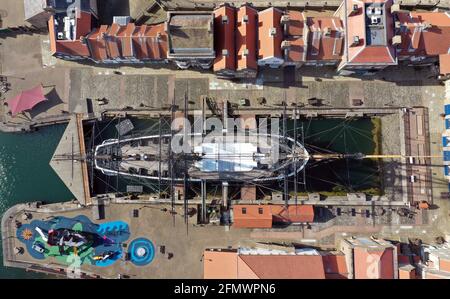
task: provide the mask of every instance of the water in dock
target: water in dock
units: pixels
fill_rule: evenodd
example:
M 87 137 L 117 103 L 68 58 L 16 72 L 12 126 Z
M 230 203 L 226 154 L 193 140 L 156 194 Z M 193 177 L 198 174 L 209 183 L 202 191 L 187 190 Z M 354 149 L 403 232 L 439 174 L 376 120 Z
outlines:
M 59 202 L 70 200 L 74 197 L 51 168 L 49 162 L 58 143 L 65 129 L 66 125 L 56 125 L 49 127 L 41 128 L 37 131 L 32 133 L 10 134 L 0 133 L 0 213 L 1 215 L 10 207 L 16 204 L 28 202 L 41 201 L 48 203 Z M 4 268 L 2 264 L 3 257 L 0 244 L 0 278 L 35 278 L 48 277 L 45 275 L 29 273 L 22 270 L 13 268 Z
M 298 132 L 294 132 L 294 122 L 291 118 L 287 122 L 286 134 L 292 138 L 296 137 L 299 142 L 304 142 L 307 149 L 310 153 L 341 153 L 352 154 L 356 153 L 371 154 L 379 153 L 380 149 L 379 139 L 380 129 L 380 119 L 374 118 L 330 119 L 314 118 L 310 119 L 300 119 L 295 122 Z M 371 194 L 380 194 L 380 183 L 379 162 L 371 160 L 339 159 L 318 162 L 313 160 L 307 164 L 305 176 L 299 175 L 299 183 L 306 179 L 306 185 L 299 184 L 298 193 L 319 192 L 326 195 L 344 195 L 348 192 L 365 192 Z M 145 179 L 138 179 L 120 176 L 119 179 L 105 176 L 97 172 L 94 186 L 96 193 L 118 192 L 125 192 L 127 185 L 143 185 L 145 192 L 155 192 L 159 190 L 156 183 Z M 129 134 L 139 136 L 159 134 L 159 121 L 155 119 L 139 119 L 130 117 L 135 129 Z M 118 138 L 115 126 L 120 122 L 116 119 L 99 123 L 96 132 L 95 144 L 101 143 L 104 139 Z M 163 133 L 169 133 L 168 120 L 161 123 Z M 280 120 L 280 134 L 283 134 L 282 124 Z

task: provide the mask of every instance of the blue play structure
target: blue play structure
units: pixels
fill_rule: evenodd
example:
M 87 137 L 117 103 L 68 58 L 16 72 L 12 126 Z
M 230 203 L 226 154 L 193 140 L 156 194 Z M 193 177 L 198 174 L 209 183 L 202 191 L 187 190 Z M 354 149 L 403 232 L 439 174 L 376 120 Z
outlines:
M 129 253 L 130 259 L 132 263 L 138 266 L 144 266 L 149 264 L 153 261 L 155 254 L 155 249 L 153 243 L 149 240 L 145 238 L 139 238 L 134 240 L 130 244 L 129 249 Z

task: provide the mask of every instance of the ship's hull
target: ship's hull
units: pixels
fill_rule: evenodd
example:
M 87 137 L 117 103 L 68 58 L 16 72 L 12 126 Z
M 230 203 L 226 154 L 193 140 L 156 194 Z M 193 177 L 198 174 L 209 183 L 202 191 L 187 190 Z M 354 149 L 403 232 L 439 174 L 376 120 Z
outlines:
M 278 180 L 293 176 L 296 172 L 300 172 L 307 163 L 309 156 L 303 145 L 289 137 L 284 137 L 276 135 L 271 136 L 262 134 L 229 136 L 225 137 L 219 135 L 202 138 L 201 134 L 191 134 L 187 136 L 190 140 L 189 147 L 182 152 L 173 149 L 176 143 L 171 134 L 124 138 L 120 140 L 113 139 L 105 141 L 96 147 L 94 157 L 94 167 L 105 175 L 112 176 L 122 176 L 153 180 L 170 181 L 183 181 L 185 173 L 187 181 L 198 182 L 203 180 L 214 181 L 237 181 L 246 182 L 250 181 L 259 182 Z

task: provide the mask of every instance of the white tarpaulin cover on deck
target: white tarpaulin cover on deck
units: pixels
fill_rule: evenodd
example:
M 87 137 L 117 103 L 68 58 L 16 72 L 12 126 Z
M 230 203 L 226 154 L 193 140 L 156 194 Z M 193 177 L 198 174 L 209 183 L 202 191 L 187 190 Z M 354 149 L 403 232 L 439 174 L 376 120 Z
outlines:
M 194 148 L 194 152 L 202 156 L 202 160 L 195 163 L 196 167 L 205 172 L 243 172 L 250 171 L 257 167 L 257 163 L 254 159 L 254 156 L 257 152 L 257 146 L 250 143 L 205 143 Z

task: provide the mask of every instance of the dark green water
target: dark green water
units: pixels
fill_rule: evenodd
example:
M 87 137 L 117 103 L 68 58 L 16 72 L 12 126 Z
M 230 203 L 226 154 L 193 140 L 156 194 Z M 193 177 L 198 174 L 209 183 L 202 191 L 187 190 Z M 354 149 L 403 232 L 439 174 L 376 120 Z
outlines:
M 0 133 L 0 212 L 1 216 L 9 207 L 19 203 L 38 201 L 42 201 L 48 203 L 71 200 L 73 196 L 49 165 L 49 162 L 54 152 L 65 129 L 66 125 L 59 125 L 55 126 L 42 128 L 35 132 L 23 134 L 10 134 Z M 19 269 L 9 268 L 3 267 L 2 263 L 1 248 L 0 251 L 0 278 L 35 278 L 48 277 L 44 275 L 29 273 Z

